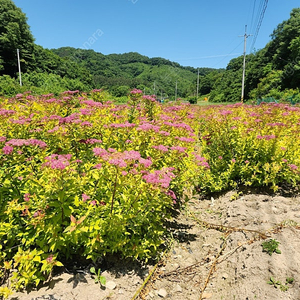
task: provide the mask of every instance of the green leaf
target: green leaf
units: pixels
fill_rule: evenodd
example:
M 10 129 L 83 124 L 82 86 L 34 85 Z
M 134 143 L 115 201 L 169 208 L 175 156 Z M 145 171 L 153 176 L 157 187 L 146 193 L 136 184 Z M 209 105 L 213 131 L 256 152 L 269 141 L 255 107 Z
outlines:
M 102 286 L 105 286 L 106 284 L 106 278 L 104 276 L 100 276 L 100 282 Z
M 57 261 L 56 261 L 55 265 L 58 266 L 64 266 L 61 262 Z
M 39 256 L 37 256 L 33 258 L 33 261 L 38 262 L 42 261 L 41 260 L 41 257 Z
M 284 292 L 288 290 L 288 286 L 283 285 L 281 284 L 280 286 L 280 290 Z
M 269 282 L 270 284 L 274 284 L 275 283 L 275 279 L 272 277 L 270 277 L 270 281 Z

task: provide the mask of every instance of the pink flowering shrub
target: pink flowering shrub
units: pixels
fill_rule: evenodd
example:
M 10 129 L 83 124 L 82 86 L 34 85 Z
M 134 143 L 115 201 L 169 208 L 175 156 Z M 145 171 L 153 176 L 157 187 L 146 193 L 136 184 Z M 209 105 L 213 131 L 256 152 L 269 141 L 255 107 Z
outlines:
M 282 182 L 299 183 L 300 149 L 298 134 L 300 121 L 299 108 L 282 105 L 247 106 L 243 105 L 217 106 L 204 108 L 181 103 L 161 105 L 151 96 L 144 96 L 141 90 L 132 90 L 127 105 L 116 105 L 110 100 L 105 91 L 95 90 L 88 97 L 77 92 L 68 91 L 55 99 L 51 94 L 39 97 L 22 95 L 12 99 L 3 100 L 0 104 L 0 258 L 0 262 L 9 261 L 13 264 L 16 258 L 26 254 L 37 257 L 34 264 L 25 268 L 35 268 L 30 283 L 43 279 L 60 260 L 80 256 L 94 260 L 109 253 L 117 253 L 125 257 L 144 259 L 157 256 L 167 233 L 165 226 L 173 206 L 184 202 L 183 193 L 185 188 L 196 186 L 203 192 L 220 191 L 240 184 L 277 187 Z M 24 282 L 21 275 L 24 265 L 18 271 L 14 271 L 17 282 Z
M 300 141 L 297 135 L 299 129 L 300 107 L 293 107 L 283 104 L 263 104 L 259 106 L 252 106 L 236 104 L 227 106 L 231 110 L 225 110 L 220 106 L 206 108 L 202 114 L 200 133 L 199 137 L 201 142 L 203 155 L 207 157 L 210 168 L 211 176 L 207 182 L 201 182 L 200 185 L 204 190 L 216 191 L 238 186 L 239 185 L 260 186 L 267 186 L 271 187 L 276 191 L 281 183 L 286 182 L 296 185 L 300 178 L 300 174 L 296 167 L 300 165 Z M 283 112 L 289 112 L 289 114 L 283 114 Z
M 164 224 L 169 217 L 172 207 L 183 201 L 182 196 L 184 189 L 193 184 L 195 168 L 204 171 L 208 168 L 206 163 L 199 165 L 195 164 L 196 159 L 194 154 L 198 124 L 194 118 L 184 119 L 190 107 L 178 107 L 174 110 L 169 106 L 163 107 L 152 97 L 143 97 L 141 91 L 135 90 L 131 95 L 131 99 L 127 105 L 116 105 L 108 100 L 104 91 L 95 91 L 91 93 L 92 100 L 76 91 L 69 91 L 54 99 L 53 95 L 33 96 L 3 100 L 0 104 L 0 180 L 0 238 L 2 242 L 0 251 L 6 251 L 5 260 L 13 261 L 22 254 L 35 249 L 38 261 L 44 263 L 31 265 L 36 270 L 29 281 L 34 283 L 47 278 L 38 269 L 39 267 L 50 272 L 53 266 L 60 265 L 58 261 L 80 255 L 88 259 L 96 259 L 109 253 L 117 253 L 125 257 L 144 259 L 157 256 L 167 231 Z M 21 269 L 15 275 L 16 280 L 24 283 L 15 287 L 20 288 L 28 284 L 21 280 Z M 5 259 L 0 254 L 0 263 Z

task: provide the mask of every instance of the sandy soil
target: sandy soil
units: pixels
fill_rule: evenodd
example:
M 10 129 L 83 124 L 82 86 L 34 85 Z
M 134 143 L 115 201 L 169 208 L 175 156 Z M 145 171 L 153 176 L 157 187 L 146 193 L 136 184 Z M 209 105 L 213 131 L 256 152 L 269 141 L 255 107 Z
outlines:
M 69 300 L 73 299 L 86 300 L 116 299 L 125 300 L 141 299 L 148 300 L 164 299 L 181 300 L 199 300 L 203 299 L 220 300 L 248 300 L 257 299 L 296 300 L 300 299 L 300 197 L 290 197 L 274 196 L 259 194 L 229 192 L 221 196 L 209 199 L 202 199 L 192 198 L 187 206 L 171 223 L 173 235 L 173 242 L 170 251 L 158 265 L 142 265 L 125 261 L 119 261 L 112 258 L 102 263 L 103 274 L 107 280 L 107 285 L 105 289 L 96 284 L 86 268 L 81 269 L 74 264 L 72 271 L 62 273 L 54 276 L 52 281 L 35 291 L 14 294 L 10 299 L 31 300 L 47 299 L 56 300 Z M 274 253 L 270 255 L 263 251 L 262 243 L 274 239 L 280 243 L 278 247 L 282 254 Z M 272 276 L 277 284 L 267 284 Z M 286 283 L 287 278 L 293 278 L 292 283 Z M 148 281 L 144 288 L 139 292 L 145 281 Z

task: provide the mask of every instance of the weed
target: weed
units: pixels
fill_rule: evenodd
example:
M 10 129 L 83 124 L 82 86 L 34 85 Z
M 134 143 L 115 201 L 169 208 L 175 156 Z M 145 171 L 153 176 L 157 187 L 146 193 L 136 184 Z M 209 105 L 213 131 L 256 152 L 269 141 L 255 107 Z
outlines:
M 230 198 L 230 200 L 231 202 L 236 200 L 244 193 L 242 192 L 237 192 L 233 194 Z
M 91 267 L 90 270 L 90 271 L 95 277 L 95 283 L 99 283 L 101 287 L 106 285 L 106 279 L 105 277 L 101 275 L 101 271 L 100 267 L 96 273 L 96 271 L 95 267 Z
M 294 278 L 292 277 L 287 277 L 286 280 L 286 284 L 292 284 L 294 282 Z
M 275 288 L 279 288 L 281 291 L 286 292 L 289 288 L 290 287 L 286 284 L 292 284 L 294 282 L 294 278 L 290 277 L 287 277 L 286 279 L 286 283 L 285 285 L 283 284 L 279 281 L 275 279 L 273 278 L 275 277 L 270 277 L 270 279 L 267 283 L 274 286 Z
M 274 239 L 272 239 L 268 241 L 262 243 L 263 251 L 264 252 L 266 252 L 271 256 L 274 252 L 278 254 L 281 254 L 281 252 L 278 248 L 278 246 L 280 243 Z
M 267 282 L 269 285 L 273 285 L 276 289 L 277 288 L 281 285 L 281 282 L 276 280 L 272 277 L 269 278 L 271 279 Z

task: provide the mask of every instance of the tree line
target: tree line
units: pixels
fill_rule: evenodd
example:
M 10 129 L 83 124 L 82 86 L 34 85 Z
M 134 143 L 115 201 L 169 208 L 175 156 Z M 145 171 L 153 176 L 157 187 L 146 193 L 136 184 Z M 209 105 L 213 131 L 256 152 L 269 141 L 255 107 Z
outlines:
M 27 90 L 37 93 L 52 93 L 57 94 L 65 90 L 74 90 L 89 91 L 95 88 L 103 88 L 109 91 L 114 97 L 125 97 L 132 88 L 139 88 L 147 94 L 155 94 L 159 97 L 172 99 L 176 96 L 184 98 L 195 99 L 197 92 L 197 75 L 199 69 L 199 76 L 198 95 L 208 97 L 211 102 L 240 102 L 243 56 L 232 59 L 225 69 L 199 68 L 187 67 L 160 57 L 150 58 L 135 52 L 105 55 L 91 50 L 64 47 L 57 49 L 46 49 L 39 45 L 35 44 L 26 16 L 11 0 L 0 0 L 0 95 L 12 95 Z M 294 8 L 291 13 L 289 19 L 279 24 L 272 34 L 270 42 L 263 48 L 246 56 L 245 100 L 253 100 L 271 97 L 277 99 L 292 97 L 295 101 L 299 98 L 300 70 L 300 8 Z M 18 81 L 17 49 L 20 49 L 20 58 L 23 85 L 21 88 Z

